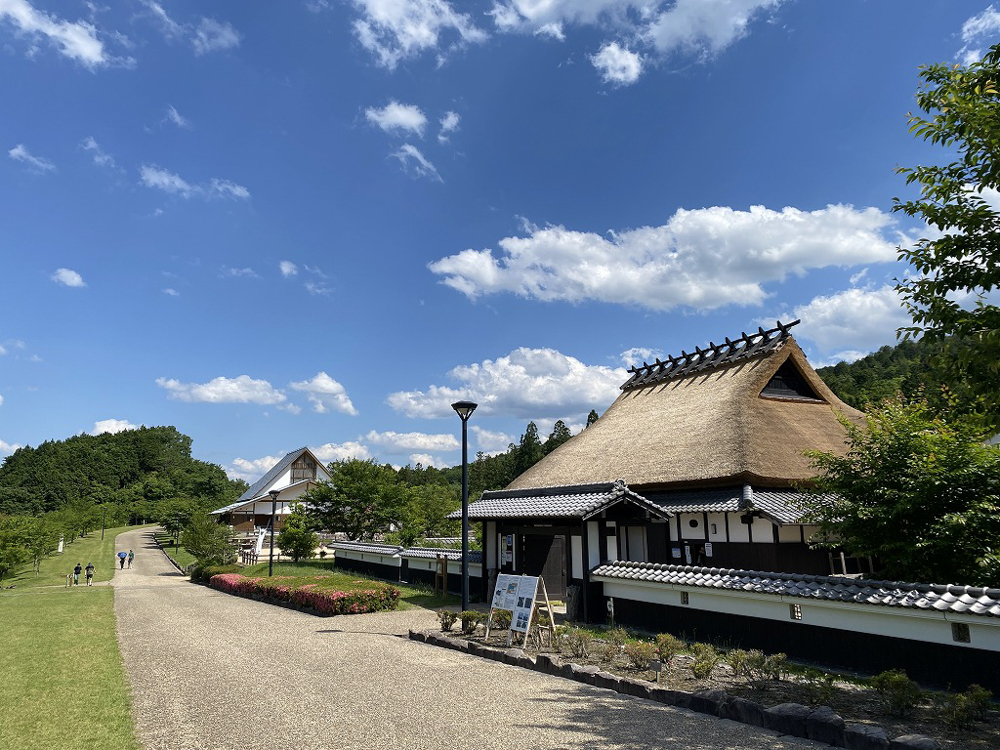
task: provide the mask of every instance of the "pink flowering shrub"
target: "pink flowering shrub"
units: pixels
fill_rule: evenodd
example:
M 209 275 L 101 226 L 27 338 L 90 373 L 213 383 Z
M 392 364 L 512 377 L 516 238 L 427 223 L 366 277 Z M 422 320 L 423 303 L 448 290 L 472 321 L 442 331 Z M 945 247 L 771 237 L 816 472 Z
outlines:
M 324 615 L 356 614 L 397 608 L 401 595 L 401 590 L 388 584 L 366 581 L 356 581 L 357 585 L 366 587 L 347 591 L 333 588 L 325 577 L 293 577 L 249 578 L 238 574 L 228 573 L 213 576 L 209 582 L 210 586 L 226 593 L 270 602 L 291 604 L 297 608 L 309 610 Z

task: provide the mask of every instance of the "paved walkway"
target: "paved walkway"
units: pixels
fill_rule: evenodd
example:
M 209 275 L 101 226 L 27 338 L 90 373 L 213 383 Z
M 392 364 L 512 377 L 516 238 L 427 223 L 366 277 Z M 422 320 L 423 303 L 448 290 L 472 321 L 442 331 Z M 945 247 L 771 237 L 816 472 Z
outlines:
M 405 639 L 408 628 L 430 628 L 437 622 L 434 613 L 422 610 L 322 618 L 227 595 L 187 582 L 153 544 L 148 528 L 119 535 L 118 547 L 137 551 L 133 568 L 114 572 L 118 638 L 133 697 L 138 737 L 148 750 L 264 750 L 337 750 L 344 748 L 419 750 L 593 748 L 714 750 L 718 748 L 774 749 L 824 746 L 606 691 Z

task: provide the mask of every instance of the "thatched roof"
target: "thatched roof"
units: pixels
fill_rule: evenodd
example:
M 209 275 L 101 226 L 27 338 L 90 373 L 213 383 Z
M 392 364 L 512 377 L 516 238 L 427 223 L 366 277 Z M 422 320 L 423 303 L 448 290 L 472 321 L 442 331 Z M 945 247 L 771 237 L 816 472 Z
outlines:
M 837 413 L 859 422 L 863 415 L 837 398 L 811 367 L 785 325 L 731 342 L 688 356 L 683 368 L 665 361 L 635 369 L 619 397 L 595 423 L 569 440 L 513 481 L 507 490 L 607 482 L 621 478 L 640 493 L 653 488 L 679 488 L 744 483 L 767 487 L 787 487 L 815 475 L 803 452 L 808 449 L 844 452 L 846 435 Z M 797 380 L 798 394 L 775 388 L 775 375 L 787 382 Z

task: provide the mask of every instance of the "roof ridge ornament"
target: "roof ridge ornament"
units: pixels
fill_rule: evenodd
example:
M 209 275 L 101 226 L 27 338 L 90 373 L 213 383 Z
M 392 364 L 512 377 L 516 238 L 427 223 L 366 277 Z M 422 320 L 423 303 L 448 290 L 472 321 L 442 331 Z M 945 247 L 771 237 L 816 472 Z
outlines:
M 789 330 L 801 321 L 797 319 L 788 323 L 776 322 L 776 327 L 766 330 L 760 325 L 756 333 L 747 334 L 744 330 L 739 338 L 732 340 L 727 336 L 724 344 L 716 344 L 710 340 L 707 349 L 696 345 L 694 352 L 688 353 L 684 348 L 679 356 L 668 355 L 661 361 L 658 356 L 654 364 L 648 364 L 644 361 L 642 365 L 629 368 L 630 378 L 621 386 L 621 390 L 628 390 L 716 367 L 775 351 L 790 337 Z

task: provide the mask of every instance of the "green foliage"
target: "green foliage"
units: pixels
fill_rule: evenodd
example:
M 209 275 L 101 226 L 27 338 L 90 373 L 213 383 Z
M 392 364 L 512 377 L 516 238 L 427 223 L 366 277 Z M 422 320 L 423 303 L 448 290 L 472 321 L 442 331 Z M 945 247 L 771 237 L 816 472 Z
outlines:
M 803 675 L 803 680 L 809 700 L 812 705 L 818 705 L 829 704 L 834 696 L 834 687 L 836 678 L 833 674 L 827 673 L 817 669 L 807 668 Z
M 0 584 L 7 577 L 13 573 L 24 563 L 29 559 L 29 552 L 25 544 L 24 533 L 25 519 L 14 517 L 0 517 Z
M 588 415 L 586 423 L 585 428 L 590 426 L 596 422 L 599 418 L 597 411 L 592 409 Z
M 745 652 L 745 656 L 737 657 L 737 661 L 741 663 L 741 670 L 736 668 L 736 665 L 730 662 L 737 674 L 743 676 L 753 684 L 761 684 L 769 680 L 776 681 L 782 680 L 787 669 L 787 657 L 785 653 L 765 654 L 756 648 Z
M 913 136 L 944 147 L 948 156 L 958 156 L 948 164 L 898 168 L 908 184 L 919 187 L 919 198 L 906 201 L 895 199 L 894 210 L 927 222 L 932 236 L 900 249 L 900 259 L 909 262 L 915 271 L 896 285 L 915 324 L 902 330 L 905 336 L 920 336 L 945 343 L 958 380 L 965 379 L 984 404 L 995 425 L 1000 424 L 1000 307 L 990 302 L 988 295 L 1000 286 L 1000 213 L 987 201 L 988 191 L 1000 188 L 1000 45 L 994 45 L 981 61 L 965 66 L 938 64 L 922 68 L 917 100 L 921 113 L 908 117 Z M 962 347 L 950 346 L 956 339 Z
M 592 653 L 594 638 L 591 633 L 583 629 L 575 627 L 567 627 L 562 632 L 561 643 L 564 648 L 571 656 L 579 658 L 588 658 Z
M 543 454 L 547 455 L 571 438 L 572 434 L 566 424 L 561 420 L 557 420 L 554 425 L 552 431 L 543 445 Z
M 690 650 L 694 658 L 691 664 L 692 673 L 696 679 L 705 679 L 709 677 L 714 669 L 722 659 L 722 656 L 716 648 L 710 644 L 704 643 L 695 643 L 691 645 Z
M 460 534 L 461 521 L 445 518 L 449 513 L 461 507 L 461 488 L 438 484 L 425 484 L 404 488 L 401 507 L 397 519 L 399 530 L 386 537 L 387 541 L 395 542 L 405 547 L 424 545 L 424 537 L 443 537 L 456 536 Z
M 821 474 L 816 480 L 816 490 L 834 494 L 816 495 L 807 500 L 808 517 L 855 555 L 876 557 L 882 565 L 881 575 L 894 579 L 933 583 L 953 582 L 992 586 L 1000 585 L 1000 449 L 981 444 L 984 434 L 979 423 L 971 417 L 953 418 L 922 403 L 906 404 L 893 400 L 869 411 L 865 427 L 845 422 L 850 450 L 846 456 L 817 452 L 809 454 Z
M 657 650 L 655 644 L 647 641 L 632 641 L 625 644 L 623 648 L 623 652 L 627 663 L 630 667 L 636 670 L 645 670 L 649 668 L 649 662 L 653 660 L 657 654 Z
M 468 635 L 472 635 L 488 615 L 482 612 L 470 610 L 460 612 L 459 616 L 461 620 L 462 626 L 461 626 L 463 634 Z
M 331 481 L 318 483 L 302 496 L 308 515 L 318 528 L 346 534 L 350 540 L 372 539 L 376 533 L 386 530 L 391 523 L 401 516 L 406 496 L 406 487 L 399 482 L 396 472 L 388 465 L 379 465 L 372 460 L 349 459 L 329 464 Z
M 226 573 L 239 573 L 243 570 L 242 566 L 235 564 L 220 565 L 196 563 L 190 568 L 190 577 L 192 581 L 206 582 L 214 575 L 218 575 Z
M 671 634 L 666 633 L 656 635 L 655 644 L 658 659 L 666 666 L 674 656 L 685 650 L 685 643 Z
M 459 614 L 451 610 L 439 609 L 436 613 L 439 619 L 442 631 L 447 632 L 451 631 L 455 623 L 458 619 Z
M 511 624 L 512 616 L 511 611 L 499 609 L 493 611 L 493 616 L 491 624 L 491 628 L 502 630 L 509 629 Z
M 226 565 L 235 562 L 237 554 L 235 547 L 230 540 L 230 533 L 228 527 L 221 525 L 204 513 L 200 512 L 192 516 L 180 535 L 180 542 L 189 553 L 194 556 L 199 565 Z
M 943 709 L 943 716 L 946 723 L 958 727 L 965 727 L 973 722 L 985 719 L 992 700 L 992 692 L 974 683 L 966 691 L 959 693 L 949 693 L 945 695 Z
M 889 714 L 895 716 L 908 716 L 923 701 L 924 695 L 918 684 L 909 678 L 903 670 L 889 670 L 871 678 L 869 685 L 881 696 L 884 710 Z
M 543 458 L 544 452 L 538 433 L 537 427 L 534 422 L 529 422 L 526 428 L 525 433 L 521 436 L 515 460 L 515 476 L 522 474 Z
M 297 563 L 302 558 L 311 558 L 319 542 L 319 537 L 312 529 L 310 520 L 301 504 L 296 504 L 289 515 L 285 519 L 282 530 L 277 536 L 276 541 L 283 553 L 292 557 L 293 561 Z

